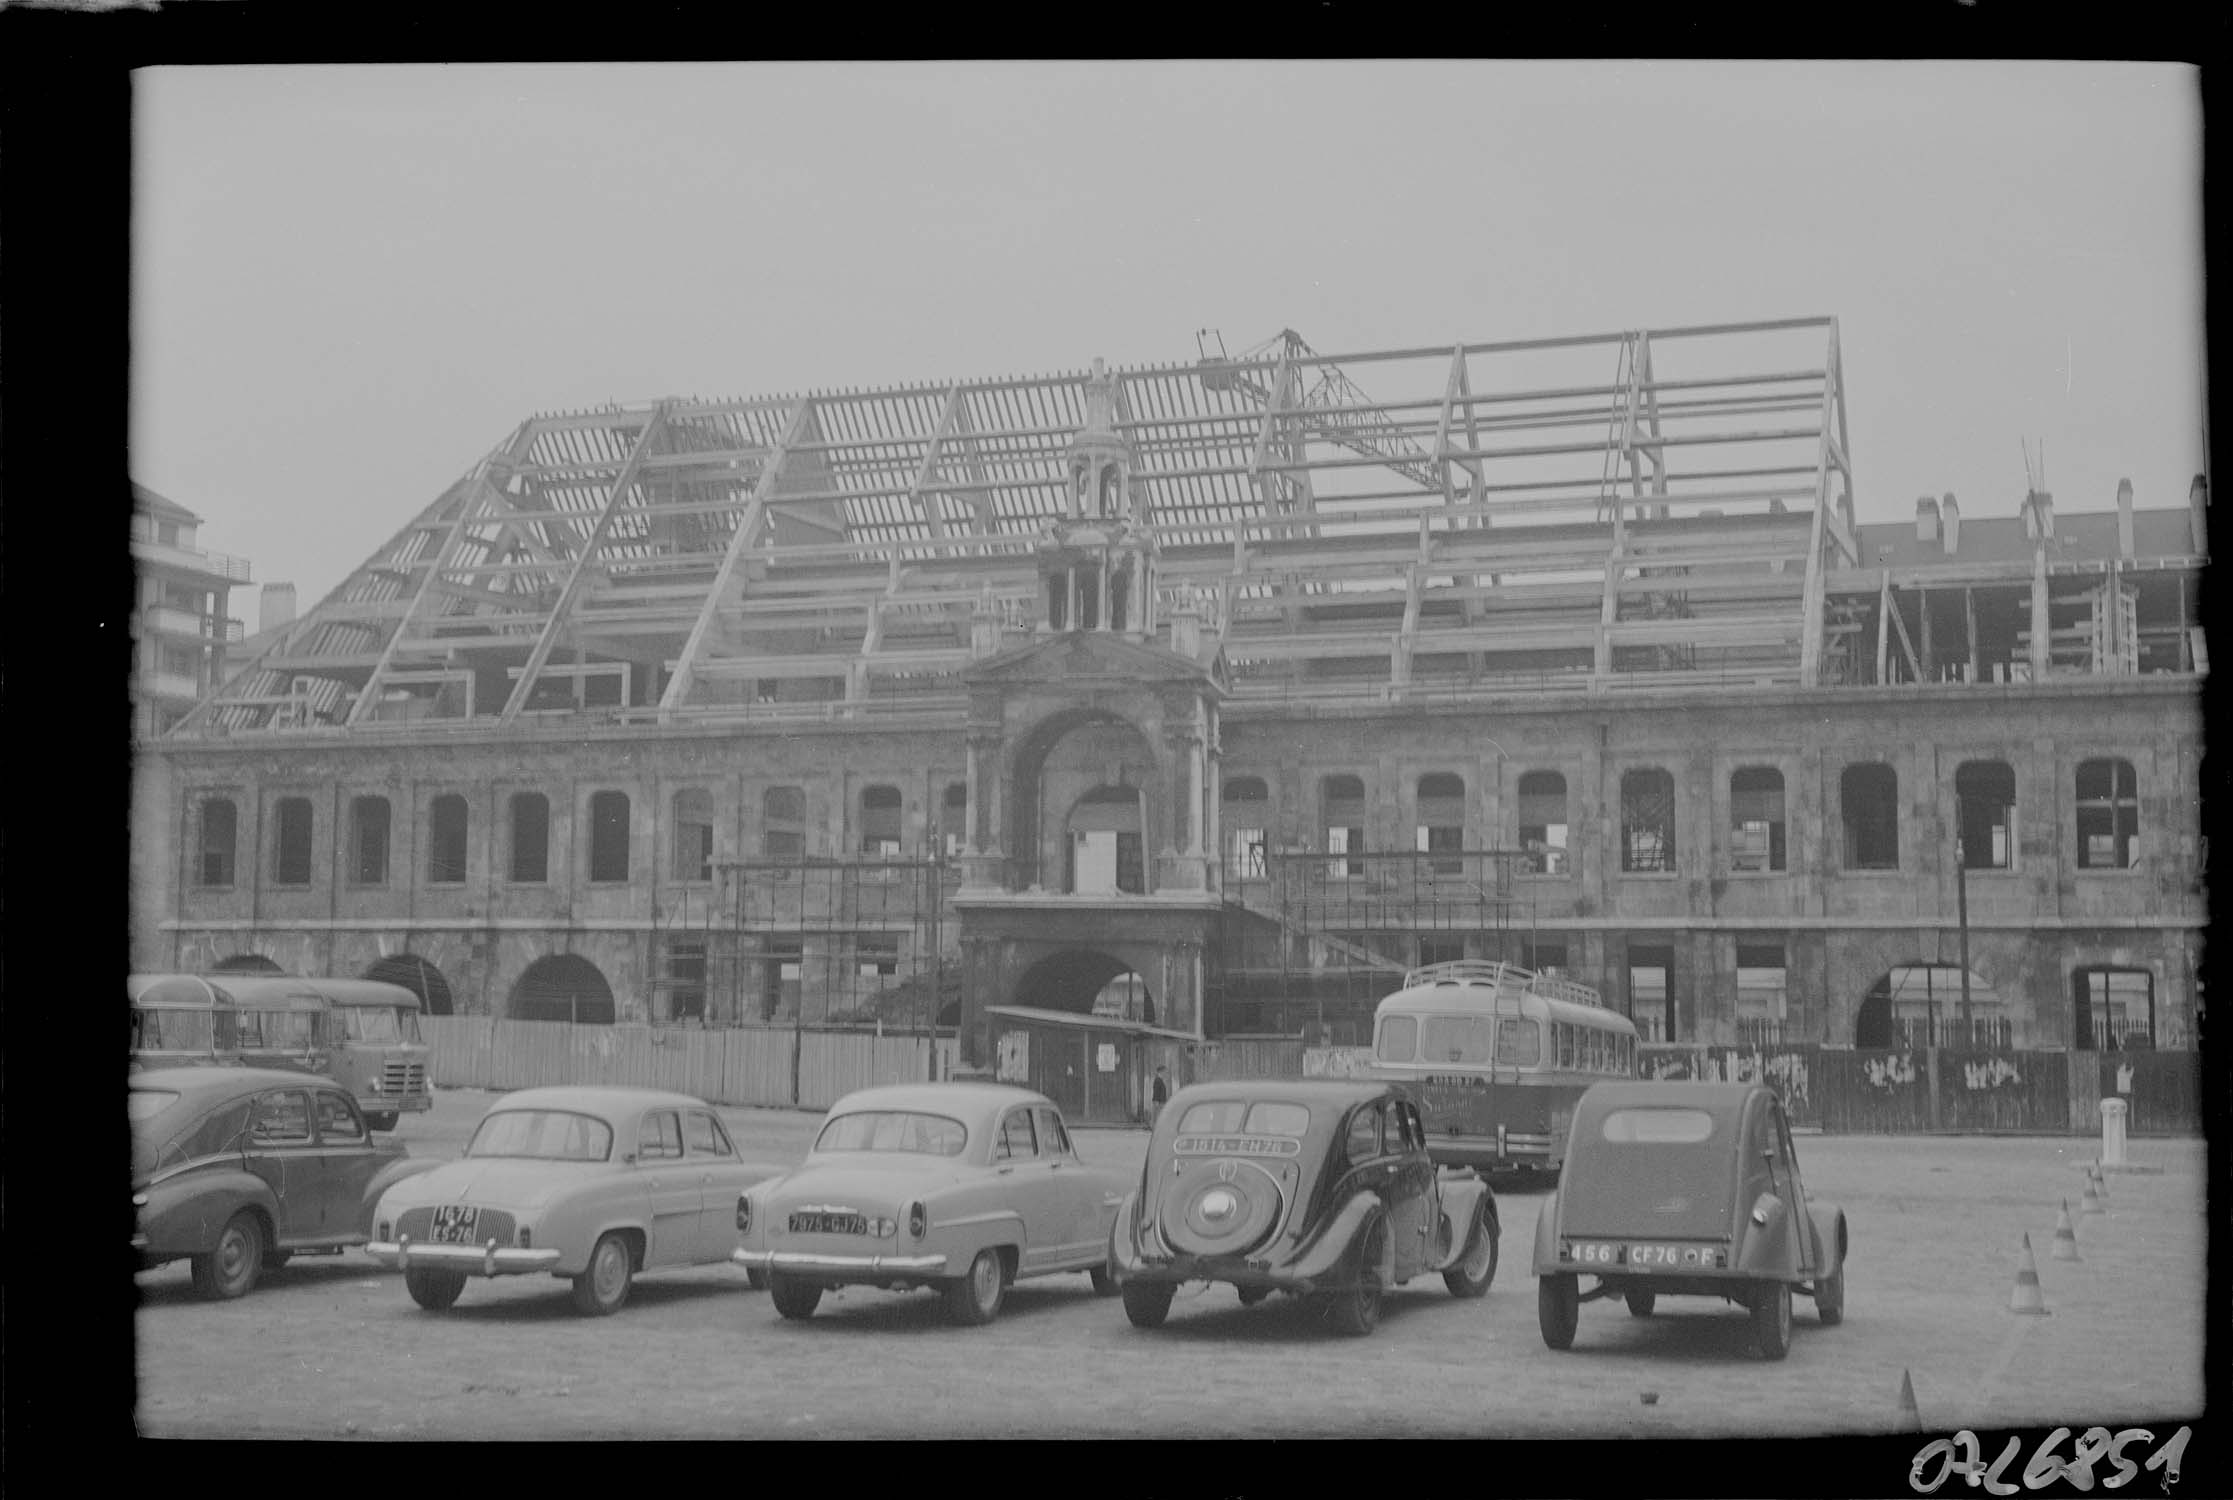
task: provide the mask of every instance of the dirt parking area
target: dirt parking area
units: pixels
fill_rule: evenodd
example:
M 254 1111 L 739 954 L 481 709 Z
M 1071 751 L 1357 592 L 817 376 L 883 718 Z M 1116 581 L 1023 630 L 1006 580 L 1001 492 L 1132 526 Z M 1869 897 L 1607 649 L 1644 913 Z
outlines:
M 1573 1350 L 1544 1347 L 1527 1262 L 1542 1192 L 1501 1191 L 1502 1263 L 1487 1298 L 1460 1303 L 1434 1277 L 1393 1292 L 1373 1338 L 1340 1339 L 1283 1299 L 1245 1310 L 1228 1287 L 1183 1291 L 1163 1330 L 1138 1331 L 1079 1274 L 1019 1284 L 991 1326 L 948 1327 L 932 1294 L 849 1289 L 826 1297 L 811 1322 L 788 1323 L 730 1266 L 647 1275 L 615 1318 L 577 1318 L 562 1283 L 541 1276 L 472 1283 L 451 1313 L 425 1314 L 361 1252 L 294 1261 L 237 1303 L 197 1301 L 182 1263 L 138 1276 L 138 1426 L 147 1435 L 405 1438 L 1083 1436 L 1671 1436 L 1891 1431 L 1905 1371 L 1932 1430 L 2194 1421 L 2203 1407 L 2202 1328 L 2207 1271 L 2202 1142 L 2140 1141 L 2131 1154 L 2159 1172 L 2113 1175 L 2107 1213 L 2079 1211 L 2089 1141 L 2051 1139 L 1800 1137 L 1797 1152 L 1811 1194 L 1846 1208 L 1851 1235 L 1845 1324 L 1821 1328 L 1802 1297 L 1788 1360 L 1769 1364 L 1753 1355 L 1745 1315 L 1724 1303 L 1669 1298 L 1646 1320 L 1610 1300 L 1585 1305 Z M 398 1132 L 416 1155 L 456 1156 L 493 1095 L 447 1090 L 431 1115 L 407 1119 Z M 797 1161 L 819 1118 L 781 1111 L 722 1110 L 747 1159 Z M 1077 1138 L 1088 1161 L 1137 1172 L 1145 1132 L 1082 1130 Z M 2048 1316 L 2010 1313 L 2021 1236 L 2029 1232 Z M 2082 1260 L 2049 1257 L 2059 1202 L 2069 1200 Z

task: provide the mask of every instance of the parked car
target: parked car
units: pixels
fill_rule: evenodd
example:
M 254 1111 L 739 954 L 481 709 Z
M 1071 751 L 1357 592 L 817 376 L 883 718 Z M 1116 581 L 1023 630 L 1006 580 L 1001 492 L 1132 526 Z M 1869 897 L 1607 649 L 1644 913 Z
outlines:
M 1756 1084 L 1609 1082 L 1590 1087 L 1576 1105 L 1561 1186 L 1540 1213 L 1534 1249 L 1542 1335 L 1553 1350 L 1571 1347 L 1582 1302 L 1619 1296 L 1636 1317 L 1650 1317 L 1660 1296 L 1714 1296 L 1748 1308 L 1760 1353 L 1773 1360 L 1788 1353 L 1793 1292 L 1812 1297 L 1821 1324 L 1842 1321 L 1848 1232 L 1843 1210 L 1810 1199 L 1803 1186 L 1782 1105 L 1772 1089 Z M 1594 1289 L 1580 1291 L 1582 1275 L 1595 1277 Z
M 408 1294 L 423 1308 L 440 1312 L 455 1304 L 469 1277 L 546 1273 L 571 1281 L 574 1305 L 584 1315 L 611 1315 L 627 1301 L 634 1276 L 647 1271 L 724 1262 L 732 1249 L 731 1209 L 739 1190 L 779 1173 L 780 1166 L 744 1162 L 712 1107 L 689 1095 L 631 1088 L 545 1087 L 506 1094 L 483 1117 L 461 1158 L 399 1185 L 379 1201 L 370 1254 L 383 1265 L 402 1268 Z
M 1431 1160 L 1418 1099 L 1408 1087 L 1394 1082 L 1257 1080 L 1192 1085 L 1179 1091 L 1157 1116 L 1138 1187 L 1118 1210 L 1109 1253 L 1129 1320 L 1143 1329 L 1161 1326 L 1180 1282 L 1215 1281 L 1236 1285 L 1245 1305 L 1279 1291 L 1313 1300 L 1341 1332 L 1362 1336 L 1375 1329 L 1384 1290 L 1439 1271 L 1449 1291 L 1462 1299 L 1485 1295 L 1498 1267 L 1500 1224 L 1494 1195 L 1470 1168 L 1437 1169 Z
M 374 1205 L 389 1186 L 438 1166 L 434 1160 L 409 1158 L 400 1143 L 375 1139 L 346 1089 L 297 1072 L 210 1065 L 147 1069 L 130 1075 L 128 1087 L 135 1224 L 131 1245 L 142 1269 L 186 1257 L 196 1289 L 210 1298 L 235 1299 L 252 1290 L 263 1270 L 281 1267 L 295 1254 L 336 1252 L 372 1239 Z
M 1078 1157 L 1058 1108 L 1040 1093 L 993 1083 L 930 1083 L 865 1089 L 833 1105 L 803 1165 L 736 1198 L 734 1262 L 765 1278 L 776 1309 L 785 1318 L 809 1318 L 826 1288 L 854 1284 L 894 1289 L 936 1287 L 953 1322 L 980 1325 L 996 1317 L 1008 1285 L 1021 1278 L 1086 1272 L 1097 1294 L 1113 1291 L 1105 1260 L 1109 1225 L 1128 1182 L 1124 1174 L 1088 1166 Z

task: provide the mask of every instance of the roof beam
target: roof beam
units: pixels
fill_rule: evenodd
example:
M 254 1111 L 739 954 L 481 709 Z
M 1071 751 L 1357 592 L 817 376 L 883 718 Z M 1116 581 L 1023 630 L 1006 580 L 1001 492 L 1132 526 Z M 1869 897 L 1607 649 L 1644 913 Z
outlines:
M 486 462 L 474 472 L 465 495 L 461 496 L 457 514 L 439 548 L 424 569 L 409 606 L 385 644 L 367 682 L 352 705 L 345 724 L 352 727 L 365 721 L 378 701 L 383 682 L 413 624 L 421 617 L 443 565 L 455 555 L 472 520 L 485 508 L 492 489 L 486 480 Z

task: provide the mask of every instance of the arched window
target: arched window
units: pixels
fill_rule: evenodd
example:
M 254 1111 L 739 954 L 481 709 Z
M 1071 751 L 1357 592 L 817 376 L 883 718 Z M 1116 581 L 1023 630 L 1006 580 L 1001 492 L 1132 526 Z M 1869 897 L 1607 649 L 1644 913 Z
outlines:
M 945 787 L 941 803 L 940 818 L 940 833 L 942 846 L 947 857 L 957 857 L 965 850 L 967 835 L 967 785 L 962 782 L 952 782 Z
M 1638 768 L 1623 773 L 1621 787 L 1622 870 L 1631 873 L 1669 873 L 1675 869 L 1675 795 L 1672 774 L 1661 768 Z
M 1361 779 L 1353 775 L 1336 775 L 1323 778 L 1320 787 L 1322 828 L 1326 853 L 1339 856 L 1328 863 L 1328 873 L 1330 877 L 1360 876 L 1364 873 L 1365 829 L 1365 790 Z
M 805 852 L 805 797 L 800 787 L 780 786 L 767 789 L 762 797 L 762 848 L 766 857 L 777 859 L 794 859 L 803 857 Z
M 1841 774 L 1841 809 L 1845 847 L 1844 868 L 1851 870 L 1895 870 L 1899 867 L 1897 781 L 1893 768 L 1880 762 L 1848 765 Z
M 1436 875 L 1461 875 L 1464 863 L 1455 856 L 1464 848 L 1465 822 L 1465 786 L 1462 778 L 1452 773 L 1431 773 L 1420 777 L 1417 784 L 1416 847 L 1419 852 L 1452 856 L 1428 861 L 1429 871 Z
M 1550 771 L 1523 772 L 1518 782 L 1519 834 L 1522 847 L 1529 853 L 1529 869 L 1533 874 L 1558 876 L 1568 874 L 1568 835 L 1567 786 L 1562 774 Z
M 2135 769 L 2127 759 L 2084 760 L 2076 769 L 2077 867 L 2120 869 L 2134 867 L 2138 858 L 2138 806 Z
M 711 793 L 701 788 L 686 788 L 675 793 L 672 802 L 674 836 L 671 875 L 678 882 L 711 881 L 714 846 L 714 813 Z
M 1730 866 L 1733 872 L 1748 873 L 1777 872 L 1787 868 L 1784 779 L 1780 771 L 1767 767 L 1745 767 L 1732 772 L 1730 787 L 1731 827 L 1730 838 Z
M 283 886 L 308 886 L 312 877 L 312 852 L 313 814 L 310 800 L 300 797 L 282 797 L 275 807 L 273 858 L 273 884 Z
M 1229 878 L 1263 878 L 1267 873 L 1266 849 L 1269 818 L 1268 790 L 1265 781 L 1254 777 L 1241 777 L 1225 782 L 1222 790 L 1221 813 L 1225 847 L 1225 872 Z
M 390 804 L 384 796 L 361 796 L 350 799 L 350 848 L 349 873 L 351 882 L 358 885 L 377 886 L 386 884 L 388 875 L 390 820 Z
M 237 806 L 231 798 L 213 797 L 201 802 L 197 845 L 196 884 L 211 888 L 228 888 L 234 885 L 237 843 Z
M 510 878 L 515 883 L 542 883 L 548 879 L 549 802 L 543 793 L 515 793 L 510 800 L 511 825 Z
M 1967 869 L 2012 869 L 2015 851 L 2015 775 L 2005 762 L 1989 760 L 1965 762 L 1956 769 L 1955 784 L 1962 863 Z
M 459 794 L 443 794 L 434 798 L 431 807 L 428 870 L 429 884 L 463 884 L 467 878 L 468 810 L 466 799 Z
M 861 853 L 895 857 L 902 852 L 902 795 L 897 787 L 886 785 L 864 787 L 860 797 L 861 820 Z
M 625 882 L 629 877 L 630 804 L 626 792 L 608 790 L 594 793 L 590 799 L 590 843 L 588 880 L 599 883 Z

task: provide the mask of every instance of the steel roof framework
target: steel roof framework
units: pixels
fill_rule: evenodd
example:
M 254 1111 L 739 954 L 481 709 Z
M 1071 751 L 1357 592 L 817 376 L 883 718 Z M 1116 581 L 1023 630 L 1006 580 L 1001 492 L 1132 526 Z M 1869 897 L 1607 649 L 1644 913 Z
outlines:
M 1118 429 L 1132 447 L 1135 508 L 1159 541 L 1159 586 L 1203 601 L 1240 695 L 1396 697 L 1532 686 L 1590 691 L 1733 681 L 1811 682 L 1818 667 L 1824 569 L 1854 566 L 1852 470 L 1834 319 L 1814 319 L 1321 355 L 1290 331 L 1240 356 L 1116 371 Z M 1085 372 L 726 401 L 681 399 L 531 417 L 172 733 L 376 724 L 407 699 L 436 722 L 488 725 L 582 707 L 585 676 L 624 666 L 638 685 L 606 712 L 671 719 L 802 711 L 766 684 L 818 679 L 811 711 L 852 713 L 952 700 L 980 600 L 1020 625 L 1037 611 L 1035 539 L 1064 506 L 1065 448 L 1085 420 Z

